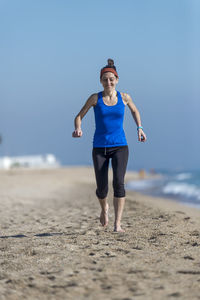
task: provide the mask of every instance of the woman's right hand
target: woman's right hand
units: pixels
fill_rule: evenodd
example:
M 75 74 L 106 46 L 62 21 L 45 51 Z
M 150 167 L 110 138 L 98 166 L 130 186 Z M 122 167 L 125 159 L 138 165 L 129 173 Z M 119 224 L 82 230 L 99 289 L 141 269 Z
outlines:
M 76 138 L 77 137 L 81 137 L 82 135 L 83 134 L 81 129 L 77 129 L 73 131 L 75 132 L 72 133 L 72 137 Z
M 145 134 L 142 129 L 139 129 L 138 132 L 138 140 L 141 142 L 145 142 L 147 139 Z

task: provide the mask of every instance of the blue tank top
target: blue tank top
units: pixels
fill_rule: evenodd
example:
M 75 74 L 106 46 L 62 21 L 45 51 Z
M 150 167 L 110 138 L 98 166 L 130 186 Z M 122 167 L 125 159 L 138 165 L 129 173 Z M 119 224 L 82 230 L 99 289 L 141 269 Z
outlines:
M 123 146 L 127 145 L 127 143 L 123 127 L 124 114 L 125 106 L 122 99 L 121 95 L 119 91 L 117 91 L 117 95 L 118 99 L 117 103 L 115 105 L 111 106 L 106 105 L 103 101 L 103 93 L 101 92 L 98 93 L 98 99 L 97 103 L 94 107 L 95 120 L 96 128 L 93 141 L 93 148 L 102 147 L 110 147 Z

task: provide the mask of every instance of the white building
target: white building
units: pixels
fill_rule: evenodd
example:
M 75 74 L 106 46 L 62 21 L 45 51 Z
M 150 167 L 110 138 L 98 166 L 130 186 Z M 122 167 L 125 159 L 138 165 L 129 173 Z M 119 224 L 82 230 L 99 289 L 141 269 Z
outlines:
M 8 169 L 20 167 L 31 168 L 52 168 L 59 167 L 60 165 L 56 158 L 53 154 L 48 154 L 44 155 L 38 155 L 26 156 L 6 157 L 0 157 L 0 169 Z

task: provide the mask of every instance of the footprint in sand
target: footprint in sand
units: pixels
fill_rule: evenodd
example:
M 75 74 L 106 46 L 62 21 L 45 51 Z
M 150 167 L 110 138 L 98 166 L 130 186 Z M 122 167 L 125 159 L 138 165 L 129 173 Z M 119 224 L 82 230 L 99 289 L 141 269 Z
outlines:
M 190 270 L 180 270 L 176 272 L 180 274 L 195 275 L 200 275 L 200 271 Z
M 144 273 L 142 272 L 144 271 L 135 269 L 131 269 L 126 273 L 131 274 Z
M 105 290 L 109 290 L 112 289 L 112 286 L 108 285 L 101 285 L 101 288 Z
M 130 253 L 130 251 L 129 250 L 125 250 L 123 249 L 119 248 L 115 250 L 121 253 L 126 254 Z
M 182 295 L 178 292 L 174 292 L 176 293 L 169 294 L 166 296 L 171 297 L 180 297 Z
M 134 246 L 136 247 L 132 247 L 132 249 L 137 250 L 142 250 L 142 248 L 138 246 Z
M 188 255 L 183 257 L 185 258 L 183 259 L 190 260 L 194 260 L 194 258 Z
M 56 277 L 52 275 L 53 276 L 47 276 L 48 279 L 53 281 L 57 278 Z
M 190 231 L 190 236 L 195 236 L 199 237 L 200 236 L 200 232 L 196 230 L 191 232 Z
M 198 246 L 200 245 L 196 242 L 193 242 L 191 245 L 194 247 Z

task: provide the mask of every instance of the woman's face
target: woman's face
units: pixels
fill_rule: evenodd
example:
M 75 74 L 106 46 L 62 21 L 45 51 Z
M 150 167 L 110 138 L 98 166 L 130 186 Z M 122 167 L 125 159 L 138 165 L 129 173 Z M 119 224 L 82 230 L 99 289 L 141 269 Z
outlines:
M 103 86 L 104 90 L 114 90 L 118 82 L 118 78 L 116 78 L 116 76 L 111 72 L 107 72 L 103 74 L 100 81 Z

